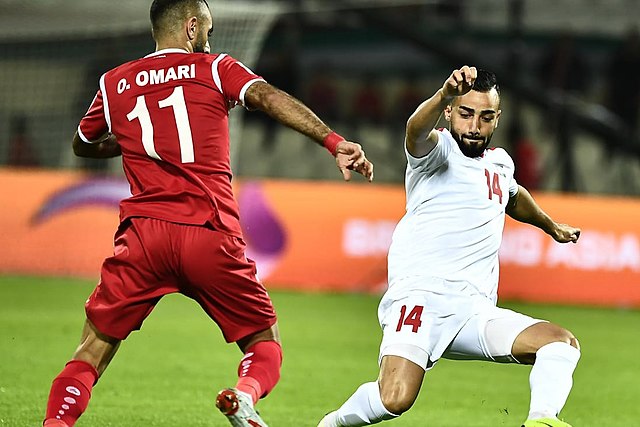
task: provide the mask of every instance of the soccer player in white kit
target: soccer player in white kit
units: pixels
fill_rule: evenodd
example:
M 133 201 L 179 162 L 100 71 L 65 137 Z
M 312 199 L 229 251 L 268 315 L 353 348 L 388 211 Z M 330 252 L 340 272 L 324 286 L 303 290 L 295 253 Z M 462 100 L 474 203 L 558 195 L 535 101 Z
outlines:
M 377 381 L 363 384 L 340 408 L 326 415 L 320 422 L 319 427 L 364 426 L 395 418 L 408 410 L 417 398 L 424 375 L 440 358 L 476 360 L 533 365 L 530 376 L 530 411 L 523 427 L 572 427 L 557 418 L 569 395 L 572 385 L 572 376 L 580 356 L 578 341 L 571 332 L 557 325 L 496 306 L 499 267 L 498 254 L 506 214 L 519 221 L 531 224 L 543 230 L 559 243 L 577 242 L 581 230 L 568 225 L 557 223 L 541 210 L 527 190 L 514 181 L 514 163 L 504 149 L 488 147 L 501 115 L 499 86 L 493 73 L 465 66 L 454 71 L 435 94 L 420 105 L 407 122 L 405 150 L 408 161 L 406 173 L 406 213 L 395 229 L 388 257 L 388 288 L 379 305 L 378 315 L 383 334 L 380 350 L 380 373 Z M 434 129 L 443 113 L 450 129 Z

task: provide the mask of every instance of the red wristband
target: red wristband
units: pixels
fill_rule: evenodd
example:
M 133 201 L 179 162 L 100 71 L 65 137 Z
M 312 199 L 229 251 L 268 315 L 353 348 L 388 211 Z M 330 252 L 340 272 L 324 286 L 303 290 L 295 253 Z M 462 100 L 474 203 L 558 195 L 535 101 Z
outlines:
M 337 146 L 340 142 L 345 141 L 345 138 L 333 131 L 324 138 L 323 142 L 323 146 L 328 149 L 328 150 L 332 155 L 336 155 Z

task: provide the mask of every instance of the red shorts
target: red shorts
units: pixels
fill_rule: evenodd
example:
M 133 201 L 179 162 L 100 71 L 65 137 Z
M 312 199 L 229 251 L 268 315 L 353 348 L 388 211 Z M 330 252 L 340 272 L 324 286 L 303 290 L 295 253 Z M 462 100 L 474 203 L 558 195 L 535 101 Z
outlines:
M 186 225 L 148 218 L 132 218 L 122 223 L 115 236 L 114 255 L 104 261 L 101 272 L 101 280 L 85 305 L 87 317 L 102 334 L 123 340 L 134 330 L 138 330 L 161 297 L 167 294 L 179 292 L 195 300 L 219 326 L 227 342 L 234 342 L 253 333 L 269 328 L 276 323 L 276 316 L 271 300 L 264 286 L 257 280 L 255 263 L 245 257 L 245 244 L 242 239 L 219 232 L 203 226 Z

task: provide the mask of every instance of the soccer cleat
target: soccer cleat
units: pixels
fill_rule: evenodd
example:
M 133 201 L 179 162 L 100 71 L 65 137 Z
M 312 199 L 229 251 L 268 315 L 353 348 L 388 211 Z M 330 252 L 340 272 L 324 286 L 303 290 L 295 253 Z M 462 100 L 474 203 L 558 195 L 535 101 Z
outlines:
M 329 425 L 326 421 L 326 416 L 322 418 L 322 419 L 317 426 L 318 427 L 328 427 Z
M 527 420 L 521 427 L 572 427 L 571 425 L 560 420 L 556 418 L 540 418 L 542 419 Z
M 216 407 L 220 410 L 222 414 L 226 416 L 233 427 L 268 427 L 255 410 L 249 398 L 240 393 L 235 388 L 229 388 L 219 392 L 216 399 Z

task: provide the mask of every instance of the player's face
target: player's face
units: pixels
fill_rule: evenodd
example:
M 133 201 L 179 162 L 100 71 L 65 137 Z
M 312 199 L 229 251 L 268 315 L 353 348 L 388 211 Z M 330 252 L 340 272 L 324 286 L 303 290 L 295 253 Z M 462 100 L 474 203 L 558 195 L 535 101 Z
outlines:
M 203 16 L 202 24 L 198 27 L 198 31 L 194 45 L 194 52 L 199 53 L 210 53 L 210 49 L 209 38 L 212 32 L 212 20 L 210 12 L 209 13 L 208 8 L 206 12 Z
M 450 131 L 465 156 L 474 158 L 481 156 L 489 144 L 499 119 L 501 112 L 499 108 L 499 94 L 493 89 L 489 92 L 480 92 L 473 90 L 462 96 L 455 98 L 451 105 L 445 110 L 445 117 L 450 123 Z

